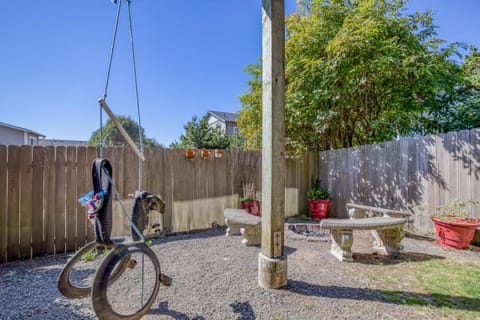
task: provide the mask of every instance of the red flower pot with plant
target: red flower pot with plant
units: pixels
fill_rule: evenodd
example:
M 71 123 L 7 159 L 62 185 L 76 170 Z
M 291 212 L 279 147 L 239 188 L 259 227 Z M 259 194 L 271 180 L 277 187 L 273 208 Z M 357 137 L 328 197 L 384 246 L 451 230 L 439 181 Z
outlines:
M 476 200 L 469 200 L 463 201 L 459 200 L 455 200 L 436 209 L 431 218 L 435 226 L 438 241 L 442 246 L 446 246 L 458 249 L 467 249 L 472 241 L 476 228 L 480 226 L 480 219 L 468 217 L 467 205 L 476 205 L 480 204 L 480 201 Z
M 310 206 L 311 212 L 311 219 L 326 219 L 328 216 L 328 212 L 331 201 L 330 196 L 330 192 L 325 188 L 320 188 L 320 180 L 317 180 L 314 186 L 308 193 L 308 201 Z

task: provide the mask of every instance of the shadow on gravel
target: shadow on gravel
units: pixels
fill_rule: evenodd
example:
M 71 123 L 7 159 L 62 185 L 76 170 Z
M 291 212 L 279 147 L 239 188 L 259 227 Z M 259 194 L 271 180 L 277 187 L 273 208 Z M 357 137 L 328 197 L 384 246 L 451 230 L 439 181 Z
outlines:
M 439 294 L 426 294 L 413 292 L 403 291 L 380 290 L 376 289 L 335 286 L 327 286 L 317 285 L 295 280 L 289 280 L 284 290 L 302 295 L 337 299 L 366 300 L 402 305 L 437 307 L 436 301 L 451 309 L 455 309 L 473 311 L 480 311 L 480 299 L 461 296 L 451 296 Z
M 239 318 L 236 319 L 240 320 L 255 320 L 256 318 L 254 311 L 249 302 L 239 303 L 240 302 L 236 302 L 229 305 L 231 306 L 234 312 L 239 314 Z
M 149 312 L 149 314 L 166 315 L 171 317 L 176 320 L 205 320 L 205 318 L 201 316 L 195 316 L 194 318 L 190 319 L 189 317 L 182 313 L 174 310 L 169 310 L 167 301 L 165 301 L 159 303 L 158 307 L 154 308 L 152 308 Z
M 393 265 L 405 262 L 418 262 L 431 260 L 435 259 L 438 260 L 445 259 L 445 257 L 435 255 L 431 255 L 422 253 L 409 252 L 405 252 L 386 256 L 388 255 L 381 255 L 374 253 L 353 253 L 353 258 L 355 263 L 358 263 L 372 265 Z
M 213 228 L 186 232 L 173 233 L 165 235 L 161 235 L 156 238 L 152 238 L 153 244 L 167 243 L 169 242 L 186 240 L 199 239 L 203 239 L 213 237 L 221 236 L 225 236 L 225 232 L 226 228 L 218 227 Z

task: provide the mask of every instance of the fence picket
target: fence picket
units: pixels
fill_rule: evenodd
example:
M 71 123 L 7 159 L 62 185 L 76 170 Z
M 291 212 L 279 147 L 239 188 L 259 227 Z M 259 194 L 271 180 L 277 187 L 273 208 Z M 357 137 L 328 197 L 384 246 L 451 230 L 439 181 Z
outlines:
M 20 154 L 21 150 L 19 146 L 14 146 L 12 145 L 8 147 L 8 160 L 7 164 L 8 168 L 8 189 L 7 194 L 8 200 L 7 235 L 7 260 L 9 261 L 18 259 L 20 257 L 19 236 L 20 238 L 19 229 L 20 225 L 19 216 L 20 186 L 20 160 L 21 156 Z
M 4 263 L 7 262 L 7 245 L 8 241 L 7 234 L 8 227 L 7 222 L 8 220 L 7 216 L 8 200 L 8 193 L 7 170 L 7 146 L 3 145 L 0 145 L 0 263 Z
M 32 237 L 31 241 L 32 247 L 32 256 L 38 256 L 44 254 L 44 212 L 43 208 L 44 204 L 44 169 L 46 150 L 40 146 L 33 146 L 33 161 L 32 165 L 33 173 L 33 180 L 32 184 L 33 188 L 32 193 Z
M 66 190 L 66 175 L 65 171 L 66 167 L 66 147 L 60 146 L 56 147 L 55 162 L 55 221 L 55 254 L 62 253 L 66 251 L 66 219 L 65 212 Z
M 80 196 L 86 193 L 90 190 L 91 186 L 90 180 L 88 178 L 88 174 L 90 171 L 88 167 L 86 159 L 87 151 L 86 147 L 78 147 L 77 152 L 77 160 L 76 181 L 77 191 L 75 196 L 76 212 L 76 241 L 75 245 L 77 250 L 87 243 L 87 217 L 86 210 L 81 204 L 76 201 Z
M 20 155 L 20 174 L 21 178 L 20 183 L 20 216 L 19 220 L 20 226 L 20 258 L 31 258 L 32 224 L 33 205 L 32 204 L 33 173 L 32 167 L 33 157 L 33 151 L 31 146 L 25 145 L 21 146 Z
M 65 204 L 65 217 L 66 229 L 65 231 L 66 251 L 72 251 L 76 250 L 77 234 L 77 207 L 76 203 L 78 198 L 76 177 L 77 177 L 77 147 L 68 146 L 66 150 L 66 174 L 65 197 L 66 195 Z

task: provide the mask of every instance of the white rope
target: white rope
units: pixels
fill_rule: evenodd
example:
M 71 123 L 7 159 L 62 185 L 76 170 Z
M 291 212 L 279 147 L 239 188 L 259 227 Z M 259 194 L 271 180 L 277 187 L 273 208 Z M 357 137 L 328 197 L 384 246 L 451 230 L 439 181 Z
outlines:
M 121 5 L 121 1 L 118 2 L 114 0 L 113 3 L 117 5 L 117 8 L 115 21 L 113 37 L 110 51 L 109 60 L 106 78 L 105 86 L 104 91 L 103 100 L 106 100 L 108 89 L 110 75 L 116 41 L 119 20 Z M 104 145 L 103 140 L 103 127 L 102 110 L 102 106 L 100 106 L 100 144 L 99 142 L 100 150 L 100 158 L 103 158 L 103 149 Z

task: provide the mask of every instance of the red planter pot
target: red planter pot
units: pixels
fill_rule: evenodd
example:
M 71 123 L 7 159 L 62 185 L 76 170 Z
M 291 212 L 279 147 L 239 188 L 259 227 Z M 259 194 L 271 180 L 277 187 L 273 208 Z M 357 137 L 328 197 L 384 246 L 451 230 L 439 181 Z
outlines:
M 470 223 L 464 223 L 460 221 L 455 222 L 449 221 L 439 220 L 434 217 L 431 218 L 435 225 L 438 240 L 440 244 L 446 246 L 458 249 L 465 249 L 469 246 L 475 232 L 476 227 L 480 226 L 480 219 L 470 219 Z
M 325 199 L 319 199 L 317 200 L 308 200 L 310 205 L 311 211 L 311 218 L 314 219 L 326 219 L 328 216 L 328 212 L 331 200 Z
M 256 200 L 254 201 L 252 201 L 250 208 L 249 214 L 250 213 L 257 216 L 261 216 L 261 206 L 260 201 Z
M 240 203 L 240 207 L 245 210 L 249 213 L 257 216 L 261 216 L 261 208 L 260 201 L 256 200 L 252 201 L 245 201 Z
M 246 210 L 247 212 L 251 209 L 248 209 L 251 207 L 252 203 L 252 201 L 244 201 L 240 202 L 240 208 Z

